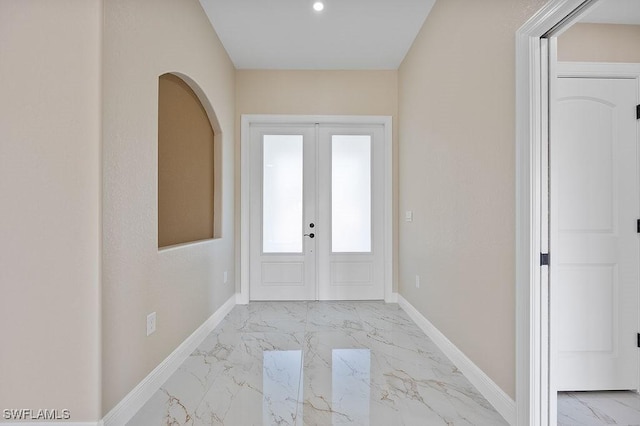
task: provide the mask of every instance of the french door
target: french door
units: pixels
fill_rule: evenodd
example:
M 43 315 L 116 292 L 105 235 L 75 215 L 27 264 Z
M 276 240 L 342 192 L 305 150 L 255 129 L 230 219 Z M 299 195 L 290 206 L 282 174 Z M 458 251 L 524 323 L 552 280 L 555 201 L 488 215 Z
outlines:
M 326 125 L 312 123 L 308 124 L 250 124 L 250 254 L 249 291 L 251 300 L 368 300 L 384 298 L 384 129 L 382 125 Z

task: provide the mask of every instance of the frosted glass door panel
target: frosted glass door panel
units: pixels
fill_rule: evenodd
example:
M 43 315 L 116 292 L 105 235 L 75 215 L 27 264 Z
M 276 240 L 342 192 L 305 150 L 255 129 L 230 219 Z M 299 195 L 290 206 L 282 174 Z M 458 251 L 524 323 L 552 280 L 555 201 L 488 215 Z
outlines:
M 263 253 L 302 253 L 303 247 L 303 135 L 264 135 L 263 140 Z
M 333 135 L 331 143 L 331 205 L 332 253 L 364 253 L 371 252 L 372 237 L 371 216 L 371 135 Z

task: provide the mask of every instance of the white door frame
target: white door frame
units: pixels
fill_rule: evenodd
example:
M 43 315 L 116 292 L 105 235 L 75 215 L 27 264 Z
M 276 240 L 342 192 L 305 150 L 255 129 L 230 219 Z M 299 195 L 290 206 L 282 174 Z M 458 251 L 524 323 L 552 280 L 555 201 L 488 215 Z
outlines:
M 237 295 L 237 304 L 249 304 L 250 238 L 250 158 L 251 149 L 249 128 L 251 124 L 326 124 L 382 125 L 384 129 L 384 192 L 383 198 L 384 206 L 383 218 L 384 228 L 384 296 L 386 303 L 397 302 L 397 293 L 393 293 L 393 195 L 392 166 L 393 162 L 392 139 L 392 116 L 337 116 L 315 115 L 241 115 L 241 162 L 240 239 L 240 291 Z
M 555 36 L 582 17 L 596 4 L 598 0 L 550 0 L 544 7 L 527 21 L 516 33 L 516 401 L 518 425 L 539 425 L 544 426 L 556 424 L 555 413 L 555 398 L 551 399 L 549 391 L 549 328 L 548 267 L 540 267 L 540 253 L 548 246 L 548 231 L 546 221 L 548 207 L 546 199 L 549 107 L 548 88 L 549 63 L 548 59 L 549 43 L 543 37 L 551 32 Z

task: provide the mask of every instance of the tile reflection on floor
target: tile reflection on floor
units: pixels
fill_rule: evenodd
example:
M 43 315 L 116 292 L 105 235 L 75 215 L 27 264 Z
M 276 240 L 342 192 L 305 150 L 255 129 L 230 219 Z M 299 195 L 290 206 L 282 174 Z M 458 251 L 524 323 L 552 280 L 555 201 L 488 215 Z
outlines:
M 606 392 L 558 392 L 558 426 L 596 426 L 611 425 L 640 426 L 640 394 L 629 391 L 610 391 Z
M 397 305 L 380 302 L 254 302 L 245 306 L 237 305 L 127 425 L 343 425 L 506 425 L 505 421 L 433 343 Z

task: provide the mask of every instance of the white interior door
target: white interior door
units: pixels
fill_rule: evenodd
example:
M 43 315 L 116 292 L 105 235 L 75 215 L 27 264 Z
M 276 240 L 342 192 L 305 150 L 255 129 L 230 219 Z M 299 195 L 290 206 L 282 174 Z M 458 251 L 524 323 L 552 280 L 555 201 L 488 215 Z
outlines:
M 249 287 L 251 300 L 371 300 L 384 298 L 384 129 L 382 125 L 285 125 L 251 124 L 250 129 L 251 158 L 250 191 L 250 266 Z
M 640 248 L 636 222 L 639 217 L 638 139 L 635 112 L 638 91 L 636 81 L 631 79 L 560 78 L 557 84 L 557 93 L 551 131 L 551 215 L 550 219 L 552 334 L 557 349 L 554 372 L 558 390 L 606 390 L 638 388 L 638 349 L 635 342 L 638 329 L 638 301 Z

